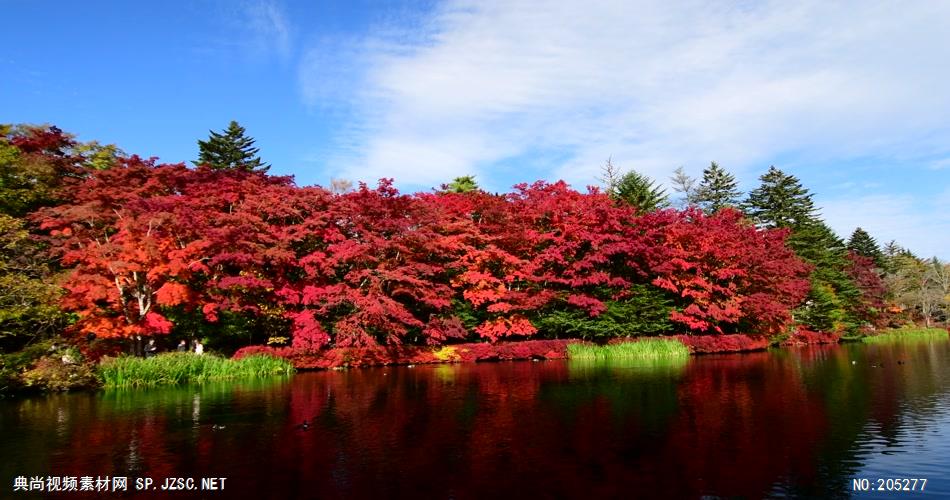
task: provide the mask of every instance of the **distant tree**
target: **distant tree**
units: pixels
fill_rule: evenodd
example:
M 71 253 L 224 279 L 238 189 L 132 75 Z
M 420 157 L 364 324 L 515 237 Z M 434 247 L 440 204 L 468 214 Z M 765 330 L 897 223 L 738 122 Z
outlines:
M 920 280 L 920 260 L 909 251 L 903 248 L 893 240 L 886 244 L 883 251 L 885 258 L 885 281 L 888 292 L 889 298 L 904 309 L 913 308 L 914 300 L 911 296 Z
M 631 171 L 622 176 L 611 194 L 615 199 L 620 200 L 636 208 L 639 213 L 647 213 L 671 206 L 669 200 L 664 189 L 656 185 L 654 181 L 648 177 L 635 171 Z
M 456 193 L 465 193 L 477 191 L 480 189 L 475 179 L 475 176 L 468 175 L 457 177 L 445 187 L 444 191 Z
M 910 251 L 900 246 L 895 240 L 890 240 L 884 247 L 882 251 L 886 259 L 890 259 L 903 254 L 911 254 Z
M 681 165 L 674 170 L 674 174 L 671 178 L 672 187 L 675 192 L 682 194 L 683 198 L 679 204 L 683 206 L 694 205 L 697 203 L 697 180 L 687 174 Z
M 708 213 L 714 213 L 725 207 L 733 207 L 738 206 L 741 193 L 738 187 L 738 183 L 733 175 L 721 167 L 716 162 L 712 162 L 703 172 L 703 177 L 694 195 L 695 202 Z
M 238 169 L 263 173 L 268 171 L 270 166 L 263 163 L 258 155 L 259 149 L 254 147 L 254 139 L 245 135 L 245 128 L 241 126 L 235 121 L 231 121 L 227 129 L 219 133 L 211 131 L 207 141 L 198 140 L 199 154 L 198 160 L 193 162 L 196 166 L 206 164 L 215 169 Z
M 871 259 L 876 266 L 881 269 L 885 269 L 885 258 L 884 254 L 873 237 L 859 226 L 852 234 L 847 244 L 847 248 L 857 254 Z
M 329 190 L 335 194 L 341 194 L 345 193 L 349 191 L 353 188 L 353 182 L 347 179 L 337 178 L 331 178 Z
M 923 312 L 927 326 L 931 326 L 933 319 L 946 321 L 950 315 L 950 264 L 942 263 L 936 256 L 925 261 L 924 281 L 922 285 L 922 295 L 926 297 L 921 302 L 921 306 L 927 308 Z
M 597 178 L 602 184 L 605 192 L 611 195 L 615 192 L 622 176 L 622 174 L 618 168 L 612 164 L 612 158 L 608 158 L 605 164 L 601 169 L 601 176 Z
M 937 258 L 919 259 L 908 251 L 901 249 L 888 258 L 890 270 L 884 279 L 892 300 L 904 310 L 910 312 L 929 327 L 936 320 L 945 319 L 950 310 L 950 264 L 941 263 Z

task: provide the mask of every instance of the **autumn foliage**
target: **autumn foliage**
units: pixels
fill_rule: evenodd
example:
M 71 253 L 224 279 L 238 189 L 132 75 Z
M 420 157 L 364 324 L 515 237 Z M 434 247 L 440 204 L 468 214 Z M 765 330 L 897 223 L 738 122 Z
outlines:
M 654 285 L 675 293 L 682 307 L 672 312 L 671 319 L 692 331 L 704 333 L 722 333 L 727 329 L 773 335 L 781 333 L 790 323 L 790 310 L 808 294 L 808 284 L 803 278 L 811 269 L 784 246 L 785 230 L 760 230 L 743 218 L 740 212 L 728 208 L 708 216 L 699 209 L 691 208 L 682 212 L 668 211 L 655 212 L 644 217 L 641 224 L 656 228 L 649 245 L 653 250 L 648 253 L 649 268 L 656 277 L 651 281 Z
M 858 254 L 852 251 L 848 255 L 848 266 L 845 270 L 854 282 L 859 292 L 859 296 L 853 307 L 853 315 L 864 323 L 865 327 L 881 327 L 887 325 L 891 315 L 886 311 L 887 306 L 886 301 L 887 290 L 880 272 L 876 267 L 872 259 Z
M 562 182 L 521 184 L 508 194 L 432 192 L 409 195 L 399 193 L 388 180 L 339 195 L 318 187 L 296 187 L 291 179 L 255 172 L 163 165 L 133 156 L 106 170 L 94 171 L 70 189 L 66 202 L 33 213 L 54 255 L 68 271 L 63 306 L 78 315 L 77 330 L 107 338 L 175 332 L 177 318 L 190 317 L 213 325 L 226 315 L 270 319 L 290 337 L 290 348 L 306 353 L 332 348 L 375 348 L 379 346 L 434 346 L 467 342 L 550 338 L 552 334 L 538 327 L 569 319 L 596 322 L 639 297 L 662 302 L 665 326 L 646 329 L 694 334 L 752 333 L 769 336 L 785 332 L 791 324 L 790 312 L 808 294 L 808 267 L 784 246 L 785 231 L 758 229 L 730 208 L 708 216 L 698 209 L 659 211 L 643 215 L 592 188 L 580 193 Z M 626 320 L 614 313 L 611 324 Z
M 234 354 L 234 358 L 238 359 L 248 356 L 262 354 L 288 359 L 297 369 L 324 369 L 344 367 L 360 367 L 402 364 L 406 365 L 444 363 L 512 360 L 547 359 L 564 359 L 568 357 L 567 344 L 575 341 L 568 339 L 558 340 L 528 340 L 513 342 L 490 343 L 486 342 L 456 344 L 439 348 L 406 345 L 363 347 L 337 347 L 315 351 L 308 351 L 294 347 L 275 348 L 268 346 L 257 345 L 241 348 Z

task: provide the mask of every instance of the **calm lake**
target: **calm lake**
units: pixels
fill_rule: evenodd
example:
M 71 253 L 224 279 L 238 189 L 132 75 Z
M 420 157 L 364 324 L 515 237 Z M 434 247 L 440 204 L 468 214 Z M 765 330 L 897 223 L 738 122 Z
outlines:
M 128 493 L 107 496 L 183 498 L 504 498 L 516 495 L 531 498 L 868 497 L 950 497 L 950 341 L 881 345 L 854 344 L 691 358 L 680 363 L 598 364 L 556 361 L 381 368 L 299 374 L 287 379 L 151 390 L 118 391 L 0 400 L 0 498 L 24 498 L 46 494 L 13 492 L 15 477 L 128 476 Z M 152 478 L 159 489 L 168 477 L 193 478 L 198 489 L 202 477 L 225 477 L 224 491 L 136 491 L 136 478 Z M 854 492 L 854 479 L 868 479 L 871 489 L 891 478 L 927 479 L 924 492 Z M 82 492 L 49 494 L 56 498 L 82 498 Z

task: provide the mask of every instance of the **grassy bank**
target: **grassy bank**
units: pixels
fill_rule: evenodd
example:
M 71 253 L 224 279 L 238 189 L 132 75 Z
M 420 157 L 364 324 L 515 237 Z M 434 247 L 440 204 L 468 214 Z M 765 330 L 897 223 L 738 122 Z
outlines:
M 664 339 L 644 339 L 634 342 L 627 342 L 602 346 L 587 344 L 571 344 L 567 346 L 569 359 L 595 360 L 602 359 L 651 359 L 688 357 L 690 353 L 688 348 L 682 343 L 676 340 Z
M 259 355 L 249 356 L 236 360 L 223 358 L 212 355 L 195 355 L 191 353 L 167 353 L 151 358 L 121 357 L 108 360 L 99 365 L 98 369 L 105 387 L 138 387 L 195 383 L 200 383 L 204 381 L 259 377 L 290 374 L 295 370 L 288 361 L 269 356 Z
M 949 338 L 947 330 L 936 328 L 902 328 L 900 329 L 888 330 L 878 335 L 861 338 L 863 342 L 872 344 L 879 343 L 888 343 L 914 341 L 945 340 Z

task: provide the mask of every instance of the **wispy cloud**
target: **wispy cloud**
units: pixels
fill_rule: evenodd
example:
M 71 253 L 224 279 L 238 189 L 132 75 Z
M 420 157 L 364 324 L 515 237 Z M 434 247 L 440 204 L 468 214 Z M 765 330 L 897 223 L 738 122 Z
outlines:
M 445 2 L 417 19 L 398 19 L 359 38 L 323 40 L 311 47 L 299 70 L 301 90 L 309 105 L 323 108 L 344 106 L 351 115 L 337 136 L 337 147 L 325 156 L 332 175 L 371 181 L 379 177 L 393 177 L 406 188 L 425 188 L 471 172 L 490 189 L 505 190 L 514 182 L 537 179 L 537 171 L 526 172 L 519 159 L 536 157 L 555 158 L 541 177 L 566 179 L 577 187 L 594 183 L 605 158 L 665 181 L 674 167 L 685 165 L 693 174 L 715 159 L 749 181 L 778 157 L 793 156 L 803 163 L 826 164 L 858 156 L 909 157 L 923 165 L 923 158 L 950 157 L 950 124 L 944 110 L 950 108 L 950 66 L 934 63 L 950 59 L 950 4 L 935 2 L 746 2 L 660 1 L 546 2 L 489 0 Z M 912 203 L 890 206 L 916 214 Z M 902 224 L 891 215 L 893 229 Z
M 619 165 L 636 168 L 663 179 L 673 167 L 684 164 L 699 169 L 711 159 L 742 169 L 785 152 L 811 151 L 821 159 L 878 152 L 885 154 L 911 143 L 923 154 L 945 148 L 950 131 L 942 109 L 950 109 L 950 93 L 945 86 L 950 68 L 932 63 L 950 57 L 950 5 L 933 2 L 902 4 L 868 2 L 765 2 L 722 4 L 703 2 L 584 2 L 537 3 L 509 1 L 448 2 L 412 26 L 418 36 L 404 37 L 390 25 L 386 36 L 374 35 L 346 42 L 350 77 L 344 100 L 357 104 L 357 123 L 340 136 L 345 147 L 336 162 L 354 178 L 393 174 L 408 183 L 431 183 L 472 170 L 484 172 L 490 182 L 505 182 L 511 174 L 495 166 L 508 158 L 556 148 L 570 152 L 551 174 L 581 184 L 592 183 L 601 164 L 610 154 Z M 313 48 L 301 69 L 301 85 L 310 104 L 341 95 L 315 93 L 326 74 L 318 68 L 338 59 L 339 45 Z
M 281 3 L 276 0 L 239 0 L 219 3 L 215 10 L 221 30 L 217 33 L 210 34 L 205 45 L 193 48 L 196 53 L 219 57 L 225 52 L 243 59 L 260 60 L 268 59 L 275 56 L 283 61 L 289 60 L 292 52 L 293 30 L 290 22 Z
M 290 25 L 283 10 L 277 2 L 269 0 L 257 0 L 245 4 L 244 13 L 244 22 L 249 35 L 248 40 L 256 50 L 272 50 L 285 59 L 289 56 L 291 47 L 291 32 Z

